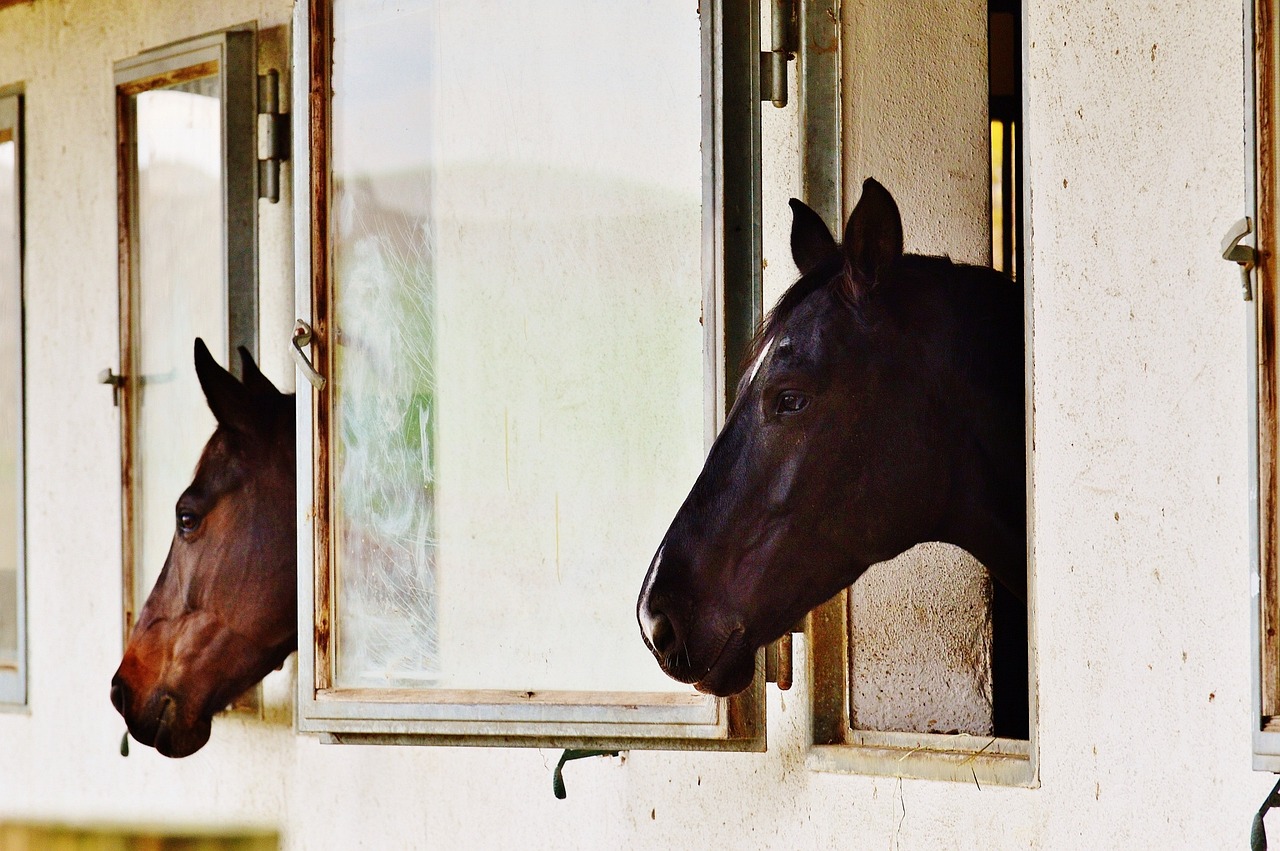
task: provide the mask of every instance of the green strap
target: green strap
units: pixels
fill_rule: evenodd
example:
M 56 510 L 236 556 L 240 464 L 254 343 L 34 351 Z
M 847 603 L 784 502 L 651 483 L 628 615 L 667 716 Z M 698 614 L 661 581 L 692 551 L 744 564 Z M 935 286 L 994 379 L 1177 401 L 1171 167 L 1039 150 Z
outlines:
M 604 756 L 618 756 L 618 751 L 583 749 L 565 749 L 553 772 L 553 791 L 556 798 L 562 800 L 567 797 L 567 792 L 563 778 L 563 768 L 566 762 L 589 757 Z

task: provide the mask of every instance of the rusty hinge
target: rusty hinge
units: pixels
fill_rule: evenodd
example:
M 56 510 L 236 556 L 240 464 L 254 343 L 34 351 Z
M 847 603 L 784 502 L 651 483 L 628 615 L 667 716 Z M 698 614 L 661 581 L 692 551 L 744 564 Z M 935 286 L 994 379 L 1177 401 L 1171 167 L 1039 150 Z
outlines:
M 280 163 L 288 158 L 289 148 L 289 128 L 288 115 L 280 111 L 279 84 L 279 73 L 274 69 L 258 77 L 257 153 L 259 176 L 259 196 L 274 204 L 280 200 Z
M 771 50 L 760 54 L 760 74 L 761 99 L 769 101 L 776 107 L 781 108 L 788 104 L 788 84 L 787 63 L 794 59 L 798 48 L 797 35 L 798 29 L 796 0 L 770 0 L 771 34 Z

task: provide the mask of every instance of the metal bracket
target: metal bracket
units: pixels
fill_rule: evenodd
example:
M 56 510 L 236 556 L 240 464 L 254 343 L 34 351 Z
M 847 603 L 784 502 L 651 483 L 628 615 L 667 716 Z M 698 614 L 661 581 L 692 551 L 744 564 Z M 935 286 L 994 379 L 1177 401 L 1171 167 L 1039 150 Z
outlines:
M 771 34 L 772 50 L 760 54 L 760 77 L 761 99 L 769 101 L 776 107 L 781 108 L 788 104 L 788 84 L 787 63 L 794 59 L 798 47 L 797 36 L 797 17 L 795 0 L 770 0 Z
M 1220 246 L 1224 260 L 1239 264 L 1241 270 L 1243 300 L 1248 301 L 1252 300 L 1252 287 L 1250 273 L 1256 264 L 1258 255 L 1256 248 L 1248 245 L 1239 244 L 1241 240 L 1252 232 L 1252 221 L 1248 216 L 1233 224 L 1224 237 Z
M 586 758 L 600 756 L 615 757 L 619 755 L 619 751 L 592 749 L 566 749 L 562 754 L 553 772 L 553 793 L 556 798 L 562 800 L 567 797 L 567 791 L 563 778 L 563 770 L 566 762 Z
M 289 146 L 289 115 L 280 112 L 279 95 L 279 73 L 274 69 L 258 77 L 257 154 L 259 176 L 258 195 L 272 203 L 278 203 L 280 195 L 280 163 L 288 158 Z
M 118 407 L 120 403 L 120 395 L 124 380 L 124 376 L 120 375 L 114 373 L 111 368 L 105 368 L 98 373 L 97 380 L 98 383 L 108 385 L 112 387 L 112 391 L 113 405 Z
M 809 620 L 809 614 L 766 648 L 765 662 L 766 666 L 766 682 L 776 684 L 780 691 L 790 690 L 793 684 L 793 634 L 805 634 Z
M 299 369 L 317 391 L 323 391 L 326 385 L 326 379 L 316 371 L 306 353 L 303 352 L 302 347 L 311 345 L 314 334 L 313 330 L 309 324 L 301 319 L 297 319 L 292 337 L 290 352 Z

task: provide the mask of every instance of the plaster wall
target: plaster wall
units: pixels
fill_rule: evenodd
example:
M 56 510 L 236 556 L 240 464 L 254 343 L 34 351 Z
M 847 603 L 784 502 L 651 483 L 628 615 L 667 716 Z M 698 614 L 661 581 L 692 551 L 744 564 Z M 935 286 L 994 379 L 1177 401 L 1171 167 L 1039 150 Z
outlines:
M 1245 209 L 1241 6 L 1232 0 L 1190 0 L 1157 6 L 1137 0 L 1030 0 L 1026 31 L 1035 416 L 1032 597 L 1039 711 L 1036 746 L 1041 786 L 1029 789 L 824 774 L 805 769 L 807 683 L 771 697 L 768 754 L 637 753 L 570 764 L 567 801 L 555 801 L 548 787 L 557 752 L 535 750 L 335 747 L 292 733 L 289 710 L 291 665 L 266 684 L 267 720 L 219 719 L 209 746 L 188 760 L 169 761 L 140 746 L 125 760 L 116 753 L 122 725 L 106 697 L 120 649 L 118 420 L 96 370 L 117 360 L 114 126 L 110 64 L 149 47 L 257 17 L 261 26 L 287 21 L 287 3 L 120 3 L 95 5 L 38 0 L 0 10 L 0 85 L 23 83 L 27 99 L 27 332 L 30 705 L 0 716 L 0 819 L 279 828 L 288 848 L 531 847 L 933 848 L 1236 847 L 1245 845 L 1250 816 L 1273 781 L 1249 768 L 1247 497 L 1244 316 L 1236 271 L 1217 257 L 1218 237 Z M 268 322 L 287 326 L 290 276 L 283 250 L 264 263 L 263 290 L 274 294 Z M 947 184 L 900 189 L 910 237 L 925 197 L 948 197 Z M 288 363 L 264 329 L 263 361 L 271 378 L 289 384 Z M 286 240 L 287 215 L 263 224 L 265 240 Z M 858 44 L 856 5 L 846 5 L 845 44 Z M 897 143 L 904 159 L 922 150 L 910 139 Z M 946 57 L 913 54 L 916 63 L 944 65 Z M 766 257 L 782 253 L 774 224 Z M 854 153 L 847 174 L 866 172 Z

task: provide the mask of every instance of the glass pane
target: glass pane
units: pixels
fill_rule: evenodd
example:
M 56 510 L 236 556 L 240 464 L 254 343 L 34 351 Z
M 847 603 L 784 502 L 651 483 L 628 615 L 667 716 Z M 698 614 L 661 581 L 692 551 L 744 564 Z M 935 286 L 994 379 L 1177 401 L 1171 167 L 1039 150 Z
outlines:
M 336 0 L 333 79 L 332 188 L 335 306 L 333 427 L 336 594 L 336 685 L 519 690 L 690 691 L 665 677 L 643 646 L 634 617 L 635 598 L 652 553 L 701 466 L 704 428 L 701 269 L 700 40 L 696 7 L 684 2 L 609 4 Z
M 137 318 L 134 372 L 138 394 L 134 438 L 135 526 L 136 532 L 135 597 L 139 607 L 159 576 L 174 532 L 174 502 L 189 483 L 202 448 L 215 427 L 193 370 L 193 339 L 199 335 L 224 363 L 227 351 L 226 308 L 223 263 L 223 200 L 219 79 L 213 76 L 141 93 L 135 97 L 137 157 L 137 245 L 138 249 Z
M 20 452 L 22 355 L 21 344 L 18 207 L 17 143 L 11 130 L 0 129 L 0 169 L 0 672 L 18 670 L 20 644 L 18 627 L 20 536 L 19 516 L 22 484 L 19 471 Z

